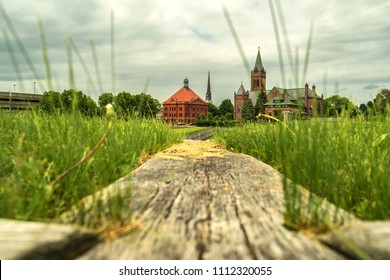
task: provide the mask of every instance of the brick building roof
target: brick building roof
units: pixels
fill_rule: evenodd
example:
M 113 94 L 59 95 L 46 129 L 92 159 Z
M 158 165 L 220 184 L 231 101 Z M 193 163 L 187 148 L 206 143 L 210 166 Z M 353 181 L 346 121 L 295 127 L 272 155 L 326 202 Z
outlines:
M 180 89 L 165 101 L 162 103 L 180 103 L 187 102 L 191 103 L 195 101 L 199 101 L 202 103 L 207 103 L 199 97 L 195 92 L 188 87 L 183 87 Z

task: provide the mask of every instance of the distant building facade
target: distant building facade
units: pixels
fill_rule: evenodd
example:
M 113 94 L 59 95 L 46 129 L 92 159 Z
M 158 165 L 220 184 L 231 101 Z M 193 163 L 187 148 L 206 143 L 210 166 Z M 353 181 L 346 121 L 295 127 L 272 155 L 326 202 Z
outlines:
M 167 99 L 163 104 L 162 118 L 166 122 L 174 124 L 183 123 L 189 124 L 195 122 L 199 119 L 201 115 L 208 115 L 208 106 L 206 102 L 197 95 L 194 91 L 190 89 L 189 84 L 188 78 L 184 78 L 184 86 Z
M 274 87 L 270 90 L 266 90 L 266 72 L 261 59 L 260 50 L 259 48 L 257 55 L 255 65 L 251 73 L 251 86 L 249 91 L 246 91 L 242 83 L 234 94 L 234 112 L 233 117 L 237 120 L 242 120 L 242 110 L 246 102 L 250 99 L 255 106 L 258 97 L 261 92 L 265 92 L 267 97 L 267 101 L 264 105 L 265 109 L 265 114 L 273 116 L 285 116 L 291 114 L 295 115 L 299 112 L 307 117 L 311 117 L 315 114 L 314 110 L 317 110 L 317 115 L 322 117 L 323 111 L 323 98 L 317 95 L 315 85 L 310 89 L 307 83 L 301 88 L 286 89 L 278 87 Z

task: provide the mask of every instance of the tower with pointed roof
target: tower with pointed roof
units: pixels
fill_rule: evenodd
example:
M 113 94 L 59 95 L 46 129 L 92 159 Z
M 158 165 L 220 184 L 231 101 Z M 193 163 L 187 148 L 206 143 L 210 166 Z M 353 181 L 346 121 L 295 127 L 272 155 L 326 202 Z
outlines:
M 234 107 L 233 118 L 239 120 L 243 119 L 242 118 L 242 110 L 244 106 L 244 104 L 248 101 L 249 97 L 249 93 L 247 90 L 246 92 L 241 80 L 241 83 L 237 92 L 234 92 Z
M 262 61 L 260 53 L 260 48 L 259 46 L 255 64 L 253 70 L 251 70 L 251 82 L 250 91 L 245 91 L 242 82 L 238 90 L 234 94 L 234 109 L 233 118 L 239 120 L 243 119 L 242 118 L 241 112 L 244 105 L 249 99 L 249 98 L 253 99 L 253 96 L 258 96 L 259 92 L 266 91 L 266 72 L 264 67 Z M 253 104 L 255 104 L 255 100 L 252 100 Z
M 206 102 L 208 102 L 212 103 L 212 97 L 210 83 L 210 71 L 208 71 L 208 78 L 207 87 L 206 98 Z
M 257 91 L 261 92 L 266 90 L 266 72 L 262 63 L 262 61 L 260 53 L 260 48 L 259 46 L 254 68 L 251 72 L 251 91 Z

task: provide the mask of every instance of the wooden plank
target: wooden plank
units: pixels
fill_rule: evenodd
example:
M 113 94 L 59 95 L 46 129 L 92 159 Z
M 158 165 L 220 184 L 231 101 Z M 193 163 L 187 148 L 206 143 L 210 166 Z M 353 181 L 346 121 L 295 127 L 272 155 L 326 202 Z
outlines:
M 188 135 L 186 138 L 186 140 L 205 140 L 210 138 L 217 130 L 217 128 L 208 128 L 210 129 L 203 130 L 199 132 L 192 134 Z
M 283 225 L 284 200 L 282 188 L 282 177 L 275 169 L 247 155 L 234 154 L 220 148 L 214 142 L 188 142 L 173 147 L 158 155 L 144 164 L 131 175 L 120 180 L 99 194 L 84 200 L 83 208 L 87 211 L 93 207 L 94 203 L 102 204 L 102 198 L 115 192 L 122 195 L 131 193 L 131 200 L 123 207 L 124 211 L 133 211 L 132 219 L 141 225 L 140 229 L 116 240 L 99 244 L 82 256 L 81 259 L 340 259 L 345 258 L 319 242 L 300 233 L 287 230 Z M 61 217 L 63 221 L 77 222 L 77 208 Z M 329 204 L 324 201 L 324 208 Z M 88 218 L 83 220 L 88 223 Z
M 99 242 L 99 237 L 95 232 L 68 225 L 63 225 L 42 223 L 0 219 L 0 259 L 4 260 L 27 259 L 41 259 L 45 260 L 54 259 L 73 259 L 88 250 Z
M 376 221 L 374 222 L 361 222 L 361 223 L 344 226 L 320 237 L 320 240 L 326 244 L 334 250 L 339 252 L 353 259 L 367 259 L 386 260 L 390 260 L 390 221 Z

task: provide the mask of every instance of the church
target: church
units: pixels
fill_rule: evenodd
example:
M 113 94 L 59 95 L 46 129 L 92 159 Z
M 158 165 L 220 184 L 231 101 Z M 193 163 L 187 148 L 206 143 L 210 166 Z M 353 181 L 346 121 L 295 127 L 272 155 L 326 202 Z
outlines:
M 315 84 L 310 89 L 307 83 L 301 88 L 296 88 L 286 89 L 278 87 L 274 87 L 268 91 L 266 88 L 266 72 L 262 62 L 259 48 L 253 70 L 251 70 L 251 83 L 249 91 L 245 89 L 242 83 L 234 94 L 234 110 L 233 117 L 237 120 L 242 120 L 242 110 L 246 102 L 250 99 L 254 106 L 260 93 L 265 92 L 268 101 L 264 104 L 266 115 L 275 116 L 281 116 L 285 118 L 289 118 L 289 115 L 295 115 L 300 112 L 305 117 L 310 118 L 315 114 L 314 110 L 317 110 L 317 115 L 322 117 L 323 109 L 323 98 L 317 95 Z

